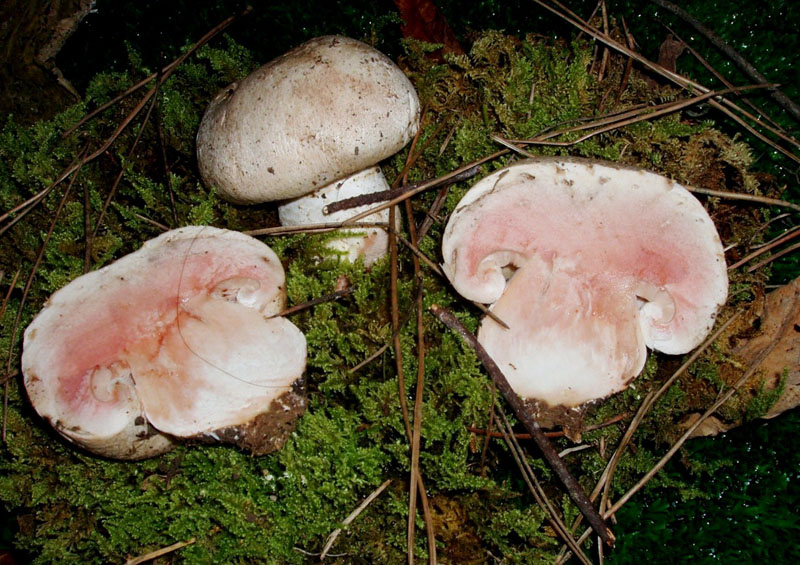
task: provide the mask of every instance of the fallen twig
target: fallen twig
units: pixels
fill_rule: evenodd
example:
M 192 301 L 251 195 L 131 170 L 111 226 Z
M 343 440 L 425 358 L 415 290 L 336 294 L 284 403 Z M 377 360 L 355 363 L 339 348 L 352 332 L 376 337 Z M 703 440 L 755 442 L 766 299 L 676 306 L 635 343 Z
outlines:
M 711 91 L 689 98 L 661 104 L 651 107 L 646 107 L 616 115 L 612 118 L 605 118 L 592 123 L 560 131 L 552 132 L 537 138 L 527 139 L 506 139 L 496 135 L 491 136 L 495 141 L 515 151 L 519 151 L 514 144 L 529 144 L 555 146 L 572 146 L 599 134 L 618 129 L 625 126 L 659 117 L 712 98 L 735 92 L 764 88 L 769 85 L 749 85 L 741 87 L 736 87 L 715 91 Z M 549 141 L 554 137 L 562 134 L 591 128 L 596 125 L 604 125 L 570 141 Z
M 589 426 L 582 430 L 584 433 L 604 428 L 619 422 L 630 416 L 630 414 L 625 412 L 611 418 L 601 423 Z M 468 431 L 477 435 L 481 435 L 496 438 L 502 438 L 503 434 L 496 432 L 490 432 L 484 429 L 477 428 L 472 426 L 466 426 Z M 551 431 L 549 432 L 544 432 L 545 436 L 549 438 L 558 438 L 566 436 L 563 431 Z M 533 438 L 530 433 L 514 433 L 515 438 L 528 440 Z
M 746 201 L 769 205 L 786 207 L 796 211 L 800 211 L 800 206 L 791 202 L 783 200 L 753 195 L 747 194 L 713 190 L 697 187 L 687 186 L 686 188 L 692 192 L 727 199 Z
M 755 258 L 769 251 L 777 246 L 781 245 L 800 235 L 800 226 L 796 226 L 787 232 L 776 238 L 772 241 L 765 244 L 756 249 L 752 252 L 735 263 L 729 266 L 728 271 L 733 270 L 745 264 Z
M 654 404 L 672 385 L 699 357 L 708 347 L 712 345 L 727 328 L 742 314 L 744 310 L 738 310 L 714 331 L 690 356 L 662 385 L 658 390 L 647 395 L 640 405 L 631 423 L 621 439 L 616 449 L 593 491 L 590 495 L 590 500 L 594 501 L 599 494 L 607 489 L 611 482 L 617 464 L 639 425 Z M 573 532 L 580 523 L 582 516 L 578 516 L 571 528 Z M 568 556 L 561 556 L 566 559 Z M 558 562 L 563 562 L 560 558 Z
M 517 442 L 508 420 L 499 403 L 495 402 L 495 407 L 500 416 L 498 427 L 510 450 L 530 491 L 541 508 L 548 514 L 550 522 L 554 529 L 570 548 L 580 561 L 586 565 L 590 565 L 591 561 L 586 556 L 572 537 L 570 532 L 553 506 L 524 456 L 524 452 Z
M 347 226 L 373 214 L 394 206 L 405 200 L 434 186 L 437 186 L 477 166 L 490 161 L 508 153 L 509 149 L 503 149 L 462 166 L 442 177 L 421 183 L 415 188 L 382 204 L 358 214 L 342 223 Z
M 409 487 L 409 507 L 407 529 L 407 557 L 409 565 L 414 565 L 414 542 L 416 527 L 416 507 L 418 495 L 422 506 L 428 544 L 429 564 L 435 565 L 437 561 L 434 528 L 426 491 L 421 487 L 422 481 L 419 464 L 425 367 L 425 346 L 422 304 L 423 294 L 423 280 L 418 256 L 412 256 L 417 288 L 415 303 L 417 327 L 417 342 L 418 366 L 415 396 L 413 427 L 410 438 L 411 450 L 411 463 Z M 406 184 L 408 172 L 412 164 L 420 155 L 424 148 L 416 149 L 420 134 L 421 128 L 412 142 L 404 169 L 395 182 Z M 416 246 L 417 238 L 410 200 L 405 200 L 406 212 L 412 244 Z M 394 239 L 400 236 L 394 228 L 397 224 L 390 220 Z M 433 139 L 444 124 L 443 122 L 428 139 L 426 143 Z M 395 249 L 393 267 L 397 267 L 398 256 Z
M 285 309 L 269 317 L 269 318 L 290 316 L 292 315 L 322 303 L 334 301 L 351 294 L 355 291 L 355 287 L 349 287 L 344 289 L 338 290 L 315 299 L 310 300 Z
M 183 542 L 179 542 L 152 552 L 143 555 L 138 557 L 129 559 L 126 561 L 126 565 L 138 565 L 176 551 L 189 545 L 196 543 L 196 538 L 192 538 Z
M 192 54 L 239 18 L 248 14 L 252 11 L 252 7 L 248 6 L 241 13 L 232 15 L 210 30 L 184 53 L 163 68 L 158 72 L 154 73 L 143 79 L 116 97 L 92 111 L 63 133 L 61 137 L 66 137 L 82 125 L 102 112 L 147 84 L 161 75 L 162 82 L 171 75 L 174 70 L 188 58 Z
M 10 375 L 15 341 L 18 333 L 24 307 L 27 297 L 37 271 L 45 252 L 48 243 L 66 202 L 73 185 L 77 177 L 77 172 L 72 178 L 67 186 L 54 214 L 53 213 L 52 220 L 38 252 L 25 285 L 12 328 L 9 344 L 5 374 Z M 6 442 L 6 426 L 8 391 L 8 379 L 4 384 L 3 412 L 2 431 L 0 435 L 3 444 Z M 81 153 L 85 153 L 85 147 Z M 11 292 L 12 285 L 9 290 Z
M 559 478 L 570 496 L 600 538 L 608 545 L 614 546 L 615 536 L 594 507 L 586 494 L 569 471 L 537 423 L 526 408 L 521 398 L 514 392 L 503 373 L 470 331 L 448 310 L 434 304 L 429 309 L 446 325 L 460 335 L 475 352 L 496 385 L 535 440 L 543 455 Z
M 753 266 L 747 269 L 749 274 L 761 268 L 767 264 L 779 258 L 800 248 L 800 243 L 796 243 L 791 246 L 786 248 L 785 248 L 764 260 Z
M 768 83 L 767 79 L 735 49 L 697 19 L 682 8 L 667 0 L 650 0 L 654 3 L 678 16 L 704 36 L 716 47 L 725 54 L 746 74 L 753 80 L 762 83 Z M 781 90 L 774 88 L 771 93 L 774 100 L 797 120 L 800 121 L 800 107 L 785 95 Z
M 396 188 L 392 188 L 388 190 L 364 194 L 340 200 L 327 205 L 323 209 L 323 213 L 328 215 L 339 211 L 390 200 L 398 198 L 402 199 L 407 193 L 417 191 L 423 184 L 426 188 L 431 188 L 443 184 L 451 184 L 470 179 L 479 173 L 479 165 L 474 165 L 464 170 L 459 169 L 457 174 L 450 173 L 428 181 L 400 186 Z
M 710 89 L 675 72 L 669 70 L 650 60 L 638 53 L 621 44 L 606 34 L 590 25 L 556 0 L 549 0 L 555 7 L 542 0 L 533 0 L 539 5 L 617 51 L 627 55 L 651 70 L 666 78 L 684 89 L 706 93 L 710 91 Z M 714 98 L 710 98 L 708 102 L 714 108 L 720 110 L 743 127 L 754 136 L 796 162 L 800 162 L 800 156 L 796 155 L 787 149 L 771 140 L 732 111 Z M 739 113 L 744 111 L 737 106 L 732 105 Z
M 333 531 L 328 537 L 320 555 L 320 561 L 324 560 L 336 540 L 343 529 L 349 526 L 389 485 L 393 480 L 387 479 L 376 489 L 354 510 L 343 520 L 341 526 Z

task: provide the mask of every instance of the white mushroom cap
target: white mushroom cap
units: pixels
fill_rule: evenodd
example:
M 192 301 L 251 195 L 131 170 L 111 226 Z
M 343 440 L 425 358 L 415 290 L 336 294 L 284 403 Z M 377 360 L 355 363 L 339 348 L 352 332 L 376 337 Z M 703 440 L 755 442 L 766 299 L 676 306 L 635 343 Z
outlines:
M 493 305 L 493 312 L 512 328 L 507 330 L 488 318 L 483 323 L 478 337 L 520 396 L 553 405 L 572 407 L 620 391 L 640 372 L 646 357 L 646 346 L 671 354 L 685 353 L 698 345 L 711 329 L 718 310 L 727 298 L 727 272 L 721 242 L 705 209 L 685 188 L 664 177 L 642 170 L 574 158 L 544 158 L 520 162 L 490 175 L 474 185 L 457 206 L 445 230 L 443 242 L 444 269 L 456 290 L 467 298 Z M 507 282 L 509 267 L 518 269 Z
M 219 93 L 206 111 L 197 135 L 198 166 L 206 183 L 216 187 L 223 197 L 234 202 L 253 203 L 296 198 L 378 163 L 401 149 L 417 132 L 420 108 L 417 95 L 409 80 L 391 60 L 368 45 L 346 37 L 327 36 L 314 39 L 261 67 L 239 83 L 234 83 Z
M 22 367 L 26 389 L 35 409 L 68 439 L 100 455 L 134 460 L 169 450 L 172 437 L 192 438 L 215 437 L 259 451 L 248 432 L 255 424 L 263 433 L 267 417 L 277 417 L 273 430 L 285 436 L 265 439 L 272 449 L 284 441 L 290 417 L 302 412 L 304 400 L 292 389 L 304 372 L 306 352 L 305 338 L 295 326 L 283 318 L 269 318 L 285 305 L 284 273 L 279 259 L 267 245 L 240 233 L 208 227 L 193 226 L 170 231 L 147 243 L 139 250 L 99 270 L 83 275 L 53 295 L 25 332 Z

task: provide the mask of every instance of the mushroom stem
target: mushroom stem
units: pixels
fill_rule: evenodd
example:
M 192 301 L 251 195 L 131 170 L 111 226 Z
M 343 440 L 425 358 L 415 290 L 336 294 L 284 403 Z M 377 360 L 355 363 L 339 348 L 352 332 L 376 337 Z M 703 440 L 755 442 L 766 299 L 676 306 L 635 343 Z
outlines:
M 366 205 L 351 209 L 326 214 L 325 209 L 328 204 L 361 195 L 387 191 L 389 186 L 379 167 L 374 166 L 329 184 L 307 195 L 291 200 L 279 207 L 279 217 L 282 226 L 300 226 L 328 222 L 345 221 L 368 209 Z M 333 250 L 343 252 L 350 261 L 354 261 L 362 255 L 367 267 L 386 254 L 388 247 L 388 234 L 379 228 L 368 228 L 356 232 L 345 231 L 342 236 L 329 242 L 327 246 Z M 386 223 L 390 220 L 388 210 L 383 210 L 367 217 L 367 222 Z
M 545 458 L 564 485 L 573 501 L 598 535 L 607 545 L 613 546 L 616 538 L 592 504 L 588 497 L 566 466 L 520 397 L 514 392 L 505 376 L 474 335 L 448 310 L 433 303 L 429 309 L 437 318 L 449 328 L 459 334 L 474 351 L 494 382 L 518 417 L 523 423 L 537 444 Z

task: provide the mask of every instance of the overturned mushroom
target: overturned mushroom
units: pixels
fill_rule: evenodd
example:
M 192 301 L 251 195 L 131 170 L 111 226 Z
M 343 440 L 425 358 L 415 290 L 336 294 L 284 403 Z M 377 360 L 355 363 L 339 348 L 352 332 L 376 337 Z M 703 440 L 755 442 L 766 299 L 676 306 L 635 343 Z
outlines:
M 25 386 L 33 406 L 61 435 L 95 453 L 120 459 L 139 459 L 169 451 L 174 438 L 225 441 L 261 454 L 278 448 L 286 439 L 305 404 L 300 385 L 306 357 L 305 337 L 289 320 L 273 316 L 285 306 L 284 272 L 278 257 L 267 245 L 240 233 L 208 227 L 193 226 L 170 231 L 147 243 L 139 250 L 99 270 L 83 275 L 54 294 L 25 332 L 22 365 Z
M 727 273 L 721 244 L 713 223 L 700 203 L 683 187 L 655 173 L 606 163 L 570 158 L 543 158 L 520 162 L 487 176 L 470 189 L 456 208 L 446 228 L 443 243 L 444 269 L 455 288 L 466 298 L 493 305 L 492 311 L 511 328 L 507 330 L 488 317 L 482 324 L 478 338 L 503 371 L 515 391 L 535 407 L 543 424 L 568 423 L 578 414 L 572 409 L 622 390 L 643 368 L 648 347 L 670 354 L 682 354 L 697 346 L 710 330 L 727 294 Z
M 295 199 L 282 205 L 279 212 L 282 225 L 305 225 L 313 223 L 340 222 L 364 211 L 364 207 L 327 216 L 322 213 L 326 203 L 360 194 L 389 189 L 377 163 L 400 150 L 416 133 L 419 123 L 419 101 L 413 86 L 399 68 L 385 56 L 368 45 L 346 37 L 328 36 L 314 39 L 261 67 L 239 83 L 234 83 L 219 93 L 206 111 L 197 134 L 197 152 L 199 169 L 205 182 L 217 188 L 223 197 L 239 204 Z M 366 228 L 367 235 L 343 237 L 332 245 L 353 260 L 361 254 L 368 265 L 386 252 L 388 238 L 383 230 Z M 363 219 L 366 222 L 388 222 L 388 210 Z

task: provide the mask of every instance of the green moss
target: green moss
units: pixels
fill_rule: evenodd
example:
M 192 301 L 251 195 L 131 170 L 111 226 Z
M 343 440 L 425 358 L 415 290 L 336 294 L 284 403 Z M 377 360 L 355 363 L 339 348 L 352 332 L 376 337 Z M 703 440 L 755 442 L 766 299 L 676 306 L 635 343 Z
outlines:
M 765 379 L 760 381 L 754 396 L 747 404 L 745 410 L 745 420 L 751 420 L 760 418 L 767 414 L 769 411 L 785 391 L 789 368 L 783 370 L 783 372 L 777 386 L 767 389 Z

